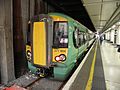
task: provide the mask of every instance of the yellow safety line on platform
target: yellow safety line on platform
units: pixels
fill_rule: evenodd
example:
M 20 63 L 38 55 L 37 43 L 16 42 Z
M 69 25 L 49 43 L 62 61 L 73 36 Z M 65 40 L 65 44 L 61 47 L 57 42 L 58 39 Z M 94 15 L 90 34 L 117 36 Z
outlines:
M 96 59 L 96 55 L 98 43 L 96 45 L 94 56 L 92 63 L 92 64 L 89 77 L 86 87 L 86 89 L 84 90 L 91 90 L 92 86 L 93 75 L 94 73 L 94 68 Z

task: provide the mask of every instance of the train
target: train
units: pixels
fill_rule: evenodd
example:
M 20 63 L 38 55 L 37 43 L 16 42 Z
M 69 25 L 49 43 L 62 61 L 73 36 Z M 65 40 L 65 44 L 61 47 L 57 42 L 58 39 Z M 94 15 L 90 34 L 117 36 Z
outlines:
M 94 42 L 94 33 L 91 31 L 86 27 L 77 21 L 70 17 L 64 14 L 60 13 L 50 13 L 46 14 L 42 14 L 34 16 L 31 20 L 30 26 L 30 30 L 28 30 L 27 35 L 26 52 L 26 56 L 28 64 L 28 67 L 32 73 L 39 75 L 40 77 L 44 77 L 48 75 L 50 75 L 53 79 L 62 80 L 62 81 L 66 79 L 69 75 L 72 70 L 76 64 L 80 59 L 80 58 L 91 44 Z

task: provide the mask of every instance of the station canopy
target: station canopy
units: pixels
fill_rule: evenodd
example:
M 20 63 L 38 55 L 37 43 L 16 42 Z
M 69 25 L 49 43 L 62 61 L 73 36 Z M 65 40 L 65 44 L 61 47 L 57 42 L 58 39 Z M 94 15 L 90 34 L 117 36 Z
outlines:
M 106 30 L 112 26 L 113 25 L 120 20 L 120 0 L 82 0 L 83 5 L 87 11 L 91 20 L 92 20 L 92 24 L 93 23 L 96 30 L 100 32 L 102 32 Z

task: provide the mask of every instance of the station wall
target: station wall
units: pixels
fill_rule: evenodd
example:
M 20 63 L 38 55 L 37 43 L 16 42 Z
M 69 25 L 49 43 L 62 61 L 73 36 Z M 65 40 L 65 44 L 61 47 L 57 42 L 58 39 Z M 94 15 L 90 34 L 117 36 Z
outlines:
M 16 77 L 16 78 L 24 74 L 27 70 L 27 65 L 25 55 L 25 49 L 26 39 L 26 35 L 28 28 L 28 22 L 33 16 L 38 14 L 51 12 L 58 11 L 51 5 L 50 5 L 46 2 L 43 1 L 45 0 L 0 0 L 0 83 L 6 83 L 10 81 L 15 79 L 15 75 Z M 14 71 L 15 69 L 15 73 Z

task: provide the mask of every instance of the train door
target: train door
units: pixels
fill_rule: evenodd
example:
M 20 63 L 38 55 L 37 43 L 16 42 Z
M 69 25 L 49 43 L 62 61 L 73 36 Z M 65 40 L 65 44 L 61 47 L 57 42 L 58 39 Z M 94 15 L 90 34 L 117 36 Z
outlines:
M 52 32 L 52 20 L 49 16 L 45 15 L 41 15 L 37 17 L 38 19 L 39 20 L 34 19 L 32 28 L 32 54 L 33 64 L 40 67 L 49 67 L 51 63 L 52 45 L 52 35 L 53 37 Z

